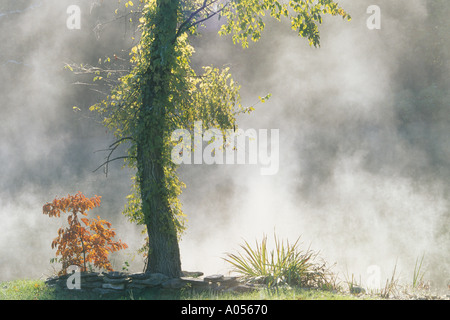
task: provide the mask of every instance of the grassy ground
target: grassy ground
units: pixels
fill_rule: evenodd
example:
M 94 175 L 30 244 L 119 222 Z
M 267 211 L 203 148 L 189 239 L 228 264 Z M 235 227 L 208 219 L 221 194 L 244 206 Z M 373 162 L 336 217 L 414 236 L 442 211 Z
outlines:
M 128 291 L 120 295 L 110 296 L 101 296 L 92 293 L 63 290 L 47 287 L 43 280 L 15 280 L 17 281 L 4 282 L 0 283 L 0 300 L 110 300 L 114 299 L 127 300 L 156 300 L 160 299 L 169 300 L 349 300 L 372 299 L 366 296 L 359 296 L 320 290 L 308 290 L 296 288 L 282 289 L 275 291 L 262 290 L 257 292 L 236 294 L 228 293 L 194 292 L 190 290 L 182 290 L 176 294 L 172 292 L 166 291 L 160 289 L 148 290 L 144 292 Z

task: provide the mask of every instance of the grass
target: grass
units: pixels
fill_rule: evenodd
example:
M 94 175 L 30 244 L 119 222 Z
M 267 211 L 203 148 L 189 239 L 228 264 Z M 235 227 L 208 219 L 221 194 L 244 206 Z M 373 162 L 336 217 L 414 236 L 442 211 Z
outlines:
M 382 298 L 388 298 L 392 296 L 395 296 L 398 292 L 399 283 L 397 278 L 396 275 L 397 263 L 395 264 L 390 280 L 389 277 L 386 281 L 384 288 L 381 289 L 381 293 L 380 294 Z
M 426 273 L 422 271 L 424 256 L 423 254 L 419 263 L 418 257 L 416 260 L 413 275 L 413 280 L 412 285 L 413 289 L 416 289 L 423 285 L 423 279 L 425 274 Z
M 52 290 L 47 287 L 43 280 L 17 280 L 16 281 L 4 282 L 0 283 L 0 300 L 52 300 L 54 297 Z

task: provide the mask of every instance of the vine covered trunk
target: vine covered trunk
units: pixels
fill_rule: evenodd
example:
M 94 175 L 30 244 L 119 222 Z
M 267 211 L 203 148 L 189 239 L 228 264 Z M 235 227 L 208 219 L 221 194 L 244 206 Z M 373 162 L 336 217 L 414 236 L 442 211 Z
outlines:
M 165 165 L 167 150 L 165 150 L 165 140 L 168 136 L 167 127 L 167 104 L 169 97 L 168 87 L 164 85 L 164 80 L 171 76 L 171 62 L 174 57 L 174 45 L 176 37 L 177 23 L 177 11 L 180 0 L 157 0 L 155 37 L 152 42 L 150 52 L 144 53 L 149 56 L 149 63 L 142 86 L 143 104 L 138 117 L 138 126 L 139 130 L 137 148 L 137 166 L 144 219 L 147 229 L 149 245 L 146 272 L 161 273 L 171 277 L 177 277 L 181 275 L 181 263 L 179 251 L 177 231 L 174 221 L 173 213 L 169 201 L 169 193 L 165 170 Z

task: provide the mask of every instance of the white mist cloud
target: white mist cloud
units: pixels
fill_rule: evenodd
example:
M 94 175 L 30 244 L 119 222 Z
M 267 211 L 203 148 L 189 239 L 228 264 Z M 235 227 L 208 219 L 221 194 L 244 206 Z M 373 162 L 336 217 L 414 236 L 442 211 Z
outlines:
M 220 258 L 225 252 L 238 249 L 243 237 L 251 242 L 275 231 L 279 236 L 295 240 L 300 236 L 306 246 L 310 244 L 331 263 L 336 262 L 340 273 L 360 275 L 365 282 L 370 275 L 366 270 L 372 265 L 380 266 L 382 281 L 391 276 L 396 263 L 408 282 L 416 259 L 425 253 L 430 262 L 428 273 L 439 287 L 448 273 L 448 244 L 443 243 L 440 235 L 449 211 L 447 198 L 448 182 L 427 175 L 440 168 L 431 165 L 430 154 L 420 145 L 411 145 L 400 132 L 397 103 L 399 92 L 405 84 L 402 63 L 405 57 L 416 52 L 417 30 L 425 27 L 427 12 L 425 1 L 379 1 L 383 19 L 381 30 L 369 30 L 366 25 L 368 1 L 341 1 L 353 17 L 352 23 L 344 22 L 340 19 L 326 18 L 321 31 L 322 45 L 320 49 L 310 48 L 304 40 L 289 32 L 289 25 L 269 23 L 261 41 L 243 52 L 224 43 L 229 39 L 214 40 L 207 35 L 197 50 L 200 63 L 230 64 L 236 79 L 243 84 L 243 101 L 254 104 L 254 97 L 270 92 L 274 95 L 265 105 L 259 106 L 251 116 L 242 119 L 240 128 L 280 128 L 280 171 L 275 177 L 260 177 L 253 166 L 234 168 L 216 167 L 205 169 L 183 167 L 188 187 L 182 198 L 191 222 L 182 244 L 186 264 L 197 269 L 206 268 L 211 272 L 225 268 Z M 229 183 L 236 192 L 220 193 L 216 188 Z M 445 150 L 445 144 L 435 139 L 436 147 Z M 441 270 L 434 265 L 437 260 Z

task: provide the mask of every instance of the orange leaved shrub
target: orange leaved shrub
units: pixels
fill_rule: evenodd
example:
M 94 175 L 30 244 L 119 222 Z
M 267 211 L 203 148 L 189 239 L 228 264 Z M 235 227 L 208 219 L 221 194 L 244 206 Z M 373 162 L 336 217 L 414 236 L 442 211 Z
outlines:
M 86 198 L 80 191 L 75 195 L 69 195 L 62 199 L 55 198 L 52 202 L 46 203 L 43 207 L 43 213 L 52 217 L 60 217 L 62 213 L 68 213 L 67 219 L 68 227 L 58 229 L 58 235 L 53 241 L 51 245 L 52 249 L 57 248 L 56 255 L 61 257 L 57 259 L 62 265 L 62 269 L 58 275 L 66 274 L 69 267 L 73 265 L 79 266 L 82 272 L 87 270 L 88 262 L 97 268 L 113 271 L 108 255 L 112 252 L 127 248 L 128 246 L 120 240 L 112 241 L 116 234 L 109 221 L 103 220 L 98 216 L 91 220 L 86 217 L 89 210 L 100 206 L 101 196 L 95 196 L 91 198 Z

